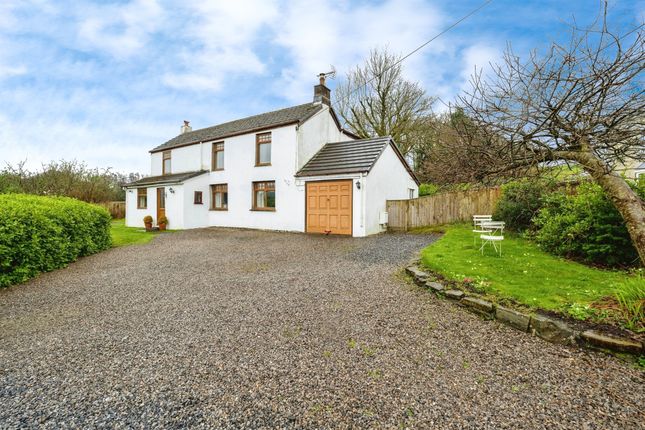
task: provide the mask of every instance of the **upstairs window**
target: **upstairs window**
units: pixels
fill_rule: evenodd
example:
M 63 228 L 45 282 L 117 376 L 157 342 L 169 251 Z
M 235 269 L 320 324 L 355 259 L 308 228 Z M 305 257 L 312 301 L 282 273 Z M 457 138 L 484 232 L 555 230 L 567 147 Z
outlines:
M 266 133 L 261 133 L 256 135 L 256 166 L 265 166 L 271 164 L 271 132 Z
M 266 181 L 262 182 L 253 182 L 253 210 L 271 211 L 275 211 L 275 181 Z
M 228 206 L 228 199 L 227 184 L 216 184 L 211 186 L 211 210 L 227 210 Z
M 224 142 L 218 142 L 213 144 L 212 153 L 212 171 L 219 170 L 224 170 Z
M 137 191 L 137 208 L 140 209 L 146 209 L 147 207 L 147 188 L 138 188 Z
M 171 151 L 164 151 L 162 157 L 162 173 L 163 175 L 170 174 L 171 172 Z

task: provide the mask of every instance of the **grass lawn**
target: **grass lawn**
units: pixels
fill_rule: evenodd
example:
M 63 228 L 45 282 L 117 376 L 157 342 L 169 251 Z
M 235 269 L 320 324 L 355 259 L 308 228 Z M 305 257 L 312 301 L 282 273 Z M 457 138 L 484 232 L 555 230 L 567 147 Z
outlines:
M 113 243 L 113 247 L 136 244 L 144 244 L 150 241 L 159 233 L 157 232 L 146 232 L 144 228 L 126 227 L 124 219 L 112 220 L 111 231 L 112 239 Z
M 563 312 L 578 319 L 586 319 L 595 313 L 588 305 L 607 297 L 614 298 L 616 293 L 625 290 L 633 291 L 644 282 L 642 278 L 619 271 L 601 270 L 556 257 L 541 250 L 534 244 L 520 237 L 506 234 L 503 243 L 503 253 L 500 258 L 488 246 L 483 256 L 473 244 L 473 233 L 470 225 L 451 225 L 445 227 L 445 235 L 439 240 L 422 251 L 422 261 L 427 267 L 449 279 L 463 282 L 464 278 L 472 278 L 474 288 L 485 294 L 511 299 L 529 307 Z M 635 300 L 641 304 L 645 297 L 640 297 Z

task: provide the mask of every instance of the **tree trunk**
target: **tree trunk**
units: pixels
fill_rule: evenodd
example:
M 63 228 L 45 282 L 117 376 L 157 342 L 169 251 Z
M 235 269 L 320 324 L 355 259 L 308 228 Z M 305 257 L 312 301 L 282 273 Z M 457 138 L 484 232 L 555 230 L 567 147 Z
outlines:
M 642 265 L 645 266 L 645 203 L 631 188 L 624 179 L 614 173 L 598 172 L 590 172 L 596 181 L 603 189 L 618 210 L 625 222 L 633 244 L 639 255 Z

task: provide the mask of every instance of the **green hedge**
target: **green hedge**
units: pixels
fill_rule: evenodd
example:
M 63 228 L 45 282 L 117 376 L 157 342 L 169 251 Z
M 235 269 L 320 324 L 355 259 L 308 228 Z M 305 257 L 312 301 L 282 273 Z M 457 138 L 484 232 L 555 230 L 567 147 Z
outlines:
M 80 257 L 101 251 L 111 246 L 110 225 L 110 214 L 103 208 L 66 197 L 48 197 L 20 194 L 0 194 L 0 287 L 4 287 L 24 281 L 40 273 L 63 267 Z

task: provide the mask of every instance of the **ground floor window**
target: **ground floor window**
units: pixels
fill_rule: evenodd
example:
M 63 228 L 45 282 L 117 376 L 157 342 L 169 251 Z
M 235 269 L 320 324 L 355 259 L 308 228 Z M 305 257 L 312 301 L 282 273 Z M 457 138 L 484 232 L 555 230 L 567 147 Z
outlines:
M 194 194 L 194 204 L 203 204 L 203 199 L 202 192 L 200 191 L 195 191 Z
M 216 184 L 211 186 L 211 210 L 227 210 L 228 206 L 228 197 L 227 184 Z
M 146 209 L 147 207 L 147 188 L 138 188 L 137 191 L 137 208 L 140 209 Z
M 258 210 L 275 211 L 275 181 L 264 181 L 262 182 L 253 182 L 253 209 Z

